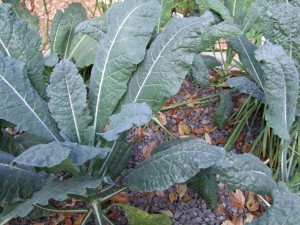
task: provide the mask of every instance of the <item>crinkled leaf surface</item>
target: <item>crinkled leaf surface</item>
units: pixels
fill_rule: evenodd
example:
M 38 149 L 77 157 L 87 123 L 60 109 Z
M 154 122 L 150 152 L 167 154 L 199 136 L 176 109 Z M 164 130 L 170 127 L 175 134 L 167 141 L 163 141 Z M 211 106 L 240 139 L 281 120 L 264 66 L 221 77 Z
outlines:
M 215 168 L 215 172 L 219 175 L 219 179 L 223 182 L 227 184 L 228 188 L 231 190 L 241 189 L 250 191 L 254 192 L 258 194 L 270 194 L 272 190 L 276 187 L 276 184 L 272 177 L 272 173 L 270 169 L 259 160 L 258 158 L 251 154 L 246 153 L 238 155 L 234 154 L 228 154 L 224 157 L 222 157 L 214 167 Z
M 190 68 L 194 56 L 201 43 L 201 35 L 214 21 L 214 16 L 209 12 L 200 17 L 192 17 L 183 19 L 174 17 L 168 24 L 165 31 L 158 35 L 147 52 L 146 56 L 143 62 L 139 65 L 137 70 L 130 81 L 128 91 L 124 98 L 124 103 L 141 102 L 146 102 L 154 111 L 158 111 L 168 97 L 175 95 L 180 87 L 185 76 Z
M 106 35 L 108 27 L 107 26 L 108 21 L 107 20 L 107 15 L 105 14 L 100 17 L 94 17 L 93 19 L 84 21 L 77 25 L 75 30 L 75 34 L 81 33 L 87 35 L 91 37 L 97 41 L 99 41 Z
M 1 149 L 6 152 L 12 155 L 17 156 L 25 150 L 25 148 L 18 143 L 16 142 L 15 138 L 12 137 L 6 130 L 2 129 L 1 131 L 0 129 L 0 149 Z
M 256 25 L 259 20 L 260 19 L 265 17 L 269 6 L 282 2 L 282 0 L 256 0 L 255 2 L 254 0 L 248 9 L 243 19 L 242 28 L 242 29 L 244 33 L 248 32 L 254 25 Z
M 50 113 L 46 104 L 32 87 L 27 77 L 26 69 L 24 64 L 14 59 L 7 57 L 0 57 L 0 117 L 17 125 L 21 130 L 29 132 L 50 141 L 56 141 L 61 140 L 59 132 L 54 121 L 50 116 Z
M 254 97 L 265 102 L 265 97 L 263 91 L 253 82 L 245 77 L 231 77 L 233 78 L 228 78 L 227 83 L 230 87 L 235 88 L 240 92 L 252 95 Z
M 195 55 L 193 60 L 192 67 L 192 76 L 193 78 L 196 82 L 198 84 L 202 87 L 205 87 L 209 85 L 211 83 L 209 82 L 210 76 L 208 72 L 208 69 L 205 64 L 204 61 L 200 55 Z
M 273 128 L 275 133 L 280 137 L 286 140 L 290 140 L 289 131 L 295 118 L 296 105 L 299 86 L 299 76 L 294 62 L 285 52 L 281 46 L 268 42 L 259 49 L 255 51 L 255 58 L 261 63 L 261 67 L 265 75 L 265 82 L 264 89 L 266 100 L 268 106 L 265 118 L 269 127 Z
M 262 22 L 263 30 L 265 35 L 268 40 L 275 44 L 281 45 L 286 51 L 289 57 L 293 58 L 296 63 L 300 72 L 300 26 L 297 24 L 300 24 L 300 8 L 290 4 L 282 3 L 281 4 L 277 4 L 273 6 L 269 7 L 265 17 L 263 17 L 263 24 Z
M 20 164 L 38 167 L 46 167 L 50 168 L 59 164 L 68 158 L 76 165 L 81 165 L 87 161 L 93 158 L 97 157 L 104 158 L 109 151 L 109 149 L 103 149 L 90 146 L 80 145 L 76 143 L 60 142 L 51 142 L 53 143 L 36 145 L 28 149 L 19 156 L 14 160 L 15 163 Z
M 241 34 L 241 31 L 239 27 L 231 23 L 226 22 L 222 22 L 208 28 L 206 32 L 203 33 L 203 35 L 201 35 L 201 45 L 199 50 L 201 51 L 201 52 L 206 50 L 208 48 L 214 46 L 215 43 L 221 38 L 227 38 L 234 37 Z
M 217 207 L 217 203 L 219 195 L 219 190 L 218 183 L 216 178 L 216 174 L 213 174 L 212 170 L 213 169 L 209 168 L 207 169 L 201 170 L 197 175 L 190 180 L 191 185 L 194 190 L 199 192 L 209 204 L 212 208 L 216 209 Z
M 4 205 L 8 203 L 13 203 L 31 197 L 34 192 L 41 189 L 45 183 L 46 179 L 44 175 L 35 171 L 34 168 L 26 166 L 14 166 L 8 165 L 14 160 L 13 156 L 5 152 L 0 151 L 0 181 L 1 179 L 0 186 L 0 204 Z
M 267 210 L 267 211 L 263 213 L 261 217 L 255 219 L 250 223 L 246 223 L 246 225 L 294 225 L 299 223 L 300 219 L 300 199 L 299 195 L 292 193 L 281 192 L 278 190 L 274 190 L 272 193 L 272 197 L 273 203 L 270 208 L 269 206 Z
M 12 5 L 12 8 L 14 13 L 17 17 L 18 18 L 28 22 L 28 27 L 33 30 L 36 31 L 40 30 L 38 25 L 39 19 L 37 15 L 36 14 L 32 15 L 30 10 L 26 8 L 25 4 L 20 2 L 20 0 L 4 0 L 1 2 L 6 3 L 8 3 Z
M 128 82 L 132 74 L 136 69 L 136 65 L 142 61 L 145 54 L 145 50 L 153 32 L 155 24 L 160 14 L 160 4 L 155 0 L 127 0 L 121 4 L 113 5 L 111 10 L 107 12 L 109 20 L 109 27 L 107 35 L 102 40 L 99 45 L 93 69 L 91 75 L 89 97 L 89 106 L 94 116 L 93 128 L 98 132 L 103 132 L 104 127 L 107 122 L 109 117 L 113 112 L 119 101 L 126 91 Z
M 72 40 L 74 36 L 76 26 L 87 19 L 86 12 L 85 8 L 79 3 L 72 3 L 65 9 L 63 14 L 61 11 L 57 11 L 51 26 L 50 38 L 51 54 L 56 53 L 63 58 L 67 58 L 68 55 L 70 55 L 70 47 Z
M 202 169 L 204 169 L 214 165 L 225 153 L 224 149 L 219 147 L 206 144 L 203 140 L 190 140 L 192 141 L 182 143 L 169 148 L 169 149 L 155 154 L 141 163 L 134 169 L 130 171 L 124 178 L 124 180 L 131 189 L 135 191 L 140 191 L 147 192 L 145 191 L 163 190 L 176 183 L 183 183 L 198 173 Z
M 45 85 L 43 76 L 44 62 L 43 56 L 39 53 L 39 49 L 41 42 L 40 37 L 38 33 L 28 28 L 26 22 L 22 20 L 18 20 L 16 16 L 12 12 L 10 4 L 1 4 L 0 7 L 0 50 L 5 56 L 9 56 L 19 60 L 25 63 L 27 68 L 28 77 L 31 83 L 38 93 L 38 94 L 44 98 L 46 96 L 45 89 Z
M 251 43 L 245 35 L 240 35 L 242 36 L 238 36 L 231 38 L 227 40 L 230 46 L 239 56 L 239 58 L 246 70 L 255 81 L 260 88 L 263 89 L 264 85 L 264 74 L 259 63 L 255 58 L 254 53 L 255 50 L 258 49 L 255 45 Z
M 187 138 L 180 139 L 176 139 L 169 141 L 165 141 L 161 144 L 156 147 L 152 150 L 151 155 L 167 150 L 170 148 L 176 146 L 174 145 L 179 145 L 183 143 L 184 142 L 188 142 L 194 139 L 190 137 Z
M 226 93 L 222 93 L 224 94 L 220 95 L 220 102 L 218 107 L 213 117 L 213 121 L 215 125 L 217 125 L 222 130 L 229 119 L 234 105 L 232 101 L 231 95 Z
M 33 207 L 37 204 L 44 205 L 48 205 L 48 200 L 52 198 L 58 201 L 62 201 L 68 198 L 68 194 L 82 195 L 86 193 L 86 188 L 91 188 L 93 189 L 97 187 L 101 184 L 102 179 L 87 177 L 89 176 L 77 176 L 64 181 L 60 181 L 57 179 L 50 180 L 40 191 L 34 193 L 33 197 L 26 201 L 20 204 L 15 210 L 8 214 L 2 217 L 0 215 L 0 220 L 3 219 L 10 218 L 16 216 L 24 217 L 32 211 Z
M 125 215 L 128 220 L 129 224 L 134 225 L 152 225 L 156 224 L 163 225 L 171 225 L 172 223 L 171 219 L 165 215 L 163 214 L 150 214 L 144 211 L 132 206 L 117 204 L 125 211 Z
M 231 22 L 233 21 L 233 19 L 230 14 L 230 13 L 223 3 L 221 1 L 217 0 L 196 0 L 196 2 L 199 6 L 200 12 L 202 13 L 207 10 L 210 10 L 220 15 L 222 19 L 226 21 Z
M 134 126 L 140 126 L 144 125 L 149 122 L 152 116 L 152 111 L 150 107 L 145 103 L 129 103 L 131 104 L 122 105 L 122 107 L 120 113 L 112 115 L 109 120 L 109 127 L 106 133 L 102 133 L 101 136 L 105 138 L 106 140 L 111 141 L 116 140 L 119 136 L 119 134 L 127 130 L 128 130 Z
M 50 80 L 50 84 L 47 89 L 47 93 L 50 98 L 48 105 L 52 116 L 55 120 L 60 128 L 60 132 L 64 139 L 73 142 L 81 143 L 85 143 L 85 131 L 88 127 L 88 125 L 92 119 L 86 106 L 86 101 L 87 93 L 82 76 L 78 72 L 76 66 L 70 61 L 65 59 L 59 62 L 54 69 L 51 75 Z

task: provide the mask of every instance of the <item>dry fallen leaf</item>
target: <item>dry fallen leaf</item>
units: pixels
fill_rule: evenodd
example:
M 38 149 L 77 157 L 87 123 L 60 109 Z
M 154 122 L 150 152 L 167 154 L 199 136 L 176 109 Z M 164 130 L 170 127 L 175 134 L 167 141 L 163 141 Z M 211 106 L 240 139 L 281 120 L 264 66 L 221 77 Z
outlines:
M 237 219 L 236 223 L 234 224 L 237 225 L 244 225 L 244 222 L 243 217 L 241 214 Z
M 86 213 L 84 214 L 80 214 L 77 218 L 74 223 L 74 225 L 81 225 L 82 221 L 85 219 L 86 215 Z
M 178 131 L 180 135 L 186 135 L 190 133 L 190 128 L 185 124 L 181 122 L 180 122 L 178 126 Z
M 205 140 L 207 144 L 212 144 L 212 142 L 211 138 L 208 133 L 205 133 Z
M 216 138 L 216 143 L 219 144 L 223 144 L 229 139 L 226 137 L 222 137 L 220 138 Z
M 161 113 L 163 112 L 158 112 L 158 118 L 160 122 L 162 125 L 166 125 L 167 124 L 167 120 L 165 114 Z
M 187 190 L 187 184 L 183 184 L 181 185 L 176 185 L 175 187 L 176 189 L 177 194 L 178 192 L 179 198 L 180 199 L 186 194 Z
M 204 128 L 195 128 L 191 130 L 192 133 L 199 134 L 204 134 L 205 132 Z
M 173 193 L 169 193 L 169 196 L 168 196 L 171 203 L 173 203 L 175 199 L 175 194 Z
M 153 142 L 149 142 L 151 143 L 143 147 L 142 152 L 145 159 L 149 158 L 151 155 L 151 153 L 154 148 L 155 147 L 157 146 L 157 142 L 155 141 L 151 141 Z
M 223 221 L 221 225 L 235 225 L 232 221 L 228 220 L 224 221 Z
M 234 192 L 230 192 L 230 198 L 232 202 L 234 207 L 244 209 L 245 201 L 245 197 L 242 191 L 238 189 Z
M 246 218 L 244 222 L 246 223 L 247 222 L 252 222 L 252 221 L 254 217 L 252 214 L 248 213 L 246 213 Z
M 246 205 L 248 210 L 252 212 L 255 211 L 257 211 L 259 209 L 259 205 L 260 205 L 258 201 L 255 199 L 257 198 L 255 193 L 251 192 L 249 192 L 247 198 Z
M 169 210 L 161 210 L 160 212 L 171 218 L 173 218 L 173 213 Z
M 251 145 L 249 143 L 245 143 L 243 147 L 243 152 L 248 153 L 249 153 L 251 149 Z
M 205 132 L 210 133 L 214 130 L 209 126 L 207 125 L 203 125 L 203 127 L 205 131 Z
M 116 202 L 122 204 L 127 204 L 129 200 L 128 199 L 127 197 L 122 197 L 124 196 L 115 195 L 117 196 L 113 196 L 111 199 L 111 201 Z

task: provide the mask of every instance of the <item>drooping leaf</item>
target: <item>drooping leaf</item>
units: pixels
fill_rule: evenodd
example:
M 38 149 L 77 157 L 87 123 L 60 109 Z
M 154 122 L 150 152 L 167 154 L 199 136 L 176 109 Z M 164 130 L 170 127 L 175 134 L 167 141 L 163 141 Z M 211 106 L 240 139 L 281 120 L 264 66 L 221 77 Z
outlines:
M 213 121 L 215 125 L 217 125 L 222 130 L 229 119 L 234 105 L 232 101 L 231 96 L 230 94 L 225 93 L 221 95 L 220 96 L 220 102 L 218 107 L 213 117 Z
M 38 23 L 39 21 L 38 17 L 36 14 L 32 15 L 30 10 L 26 8 L 25 4 L 20 2 L 20 0 L 5 0 L 1 1 L 4 3 L 8 3 L 12 5 L 12 7 L 14 14 L 18 17 L 16 18 L 21 19 L 27 22 L 28 22 L 28 27 L 33 30 L 36 31 L 40 30 L 39 29 Z
M 214 167 L 216 172 L 219 176 L 220 181 L 226 183 L 228 188 L 231 190 L 241 189 L 254 192 L 258 194 L 270 194 L 272 190 L 276 187 L 276 184 L 272 177 L 272 171 L 257 158 L 253 155 L 247 153 L 238 155 L 229 153 L 220 159 Z
M 172 223 L 171 219 L 167 216 L 163 214 L 150 214 L 144 211 L 132 206 L 118 204 L 118 206 L 119 206 L 124 210 L 126 218 L 127 218 L 129 223 L 132 225 L 152 225 L 156 224 L 165 225 L 171 225 Z
M 159 34 L 162 30 L 171 19 L 172 17 L 172 9 L 174 6 L 174 1 L 172 0 L 159 0 L 159 2 L 162 8 L 162 12 L 159 21 L 158 19 L 157 27 L 157 31 Z
M 260 65 L 257 61 L 254 55 L 255 50 L 259 49 L 255 46 L 255 45 L 251 43 L 245 35 L 240 35 L 242 36 L 237 36 L 233 38 L 230 38 L 227 40 L 230 46 L 239 56 L 239 58 L 246 70 L 250 75 L 256 82 L 259 87 L 263 90 L 264 84 L 264 75 Z
M 127 0 L 121 4 L 113 5 L 111 10 L 108 13 L 109 22 L 110 26 L 107 35 L 102 40 L 99 45 L 93 69 L 91 74 L 89 98 L 89 107 L 94 116 L 93 126 L 96 131 L 103 132 L 104 127 L 107 122 L 109 117 L 113 112 L 119 101 L 126 91 L 128 82 L 132 74 L 136 69 L 136 65 L 142 61 L 144 57 L 146 47 L 151 37 L 156 22 L 160 13 L 160 4 L 155 0 Z
M 23 134 L 15 139 L 15 142 L 22 147 L 22 148 L 27 149 L 33 146 L 40 144 L 46 144 L 50 142 L 51 141 L 48 141 L 43 138 L 38 137 L 27 132 Z
M 55 54 L 48 55 L 50 56 L 45 57 L 45 61 L 44 62 L 45 66 L 50 67 L 55 67 L 55 65 L 59 62 L 59 58 L 57 54 L 53 53 Z
M 230 87 L 235 88 L 240 92 L 247 94 L 249 94 L 256 98 L 265 102 L 265 97 L 263 91 L 254 83 L 250 80 L 245 77 L 234 77 L 232 78 L 228 78 L 227 83 Z
M 53 71 L 50 78 L 50 84 L 47 89 L 47 93 L 50 98 L 48 105 L 52 116 L 55 120 L 60 128 L 60 132 L 64 139 L 73 142 L 81 143 L 85 143 L 84 136 L 85 131 L 88 127 L 89 123 L 92 119 L 86 106 L 86 101 L 87 93 L 82 76 L 78 72 L 75 65 L 70 61 L 65 59 L 60 61 L 56 66 Z
M 25 63 L 27 68 L 28 77 L 31 83 L 41 97 L 45 98 L 46 95 L 45 90 L 45 84 L 43 78 L 44 61 L 43 56 L 39 53 L 39 49 L 41 42 L 40 37 L 38 33 L 28 28 L 26 22 L 22 20 L 18 20 L 12 12 L 10 4 L 1 4 L 0 7 L 0 51 L 6 56 L 12 57 L 21 61 Z
M 221 22 L 221 23 L 214 25 L 208 28 L 206 32 L 201 35 L 201 46 L 200 50 L 201 52 L 206 50 L 208 48 L 214 46 L 215 43 L 221 38 L 227 38 L 234 37 L 242 33 L 239 27 L 231 23 L 225 22 Z
M 26 131 L 50 141 L 56 141 L 61 140 L 58 130 L 54 121 L 51 117 L 46 104 L 32 87 L 27 77 L 26 69 L 24 64 L 16 60 L 9 57 L 0 57 L 0 117 L 17 125 L 21 130 Z
M 265 17 L 263 17 L 263 21 L 262 25 L 264 34 L 268 40 L 275 44 L 281 45 L 284 49 L 289 57 L 291 57 L 295 62 L 300 72 L 300 27 L 297 25 L 300 24 L 300 8 L 291 5 L 291 4 L 282 3 L 278 4 L 269 7 Z
M 58 142 L 54 142 L 45 145 L 43 144 L 37 145 L 30 148 L 14 159 L 14 162 L 21 165 L 25 165 L 37 167 L 49 167 L 49 168 L 59 164 L 68 157 L 71 151 L 70 149 L 63 146 Z
M 57 11 L 52 23 L 50 35 L 50 40 L 51 54 L 55 53 L 63 58 L 67 58 L 70 53 L 70 48 L 72 40 L 74 36 L 76 26 L 87 19 L 86 12 L 85 8 L 79 3 L 72 3 L 65 9 L 63 14 L 61 11 Z
M 161 152 L 167 150 L 172 147 L 177 146 L 175 145 L 179 145 L 185 142 L 188 142 L 194 139 L 190 137 L 187 138 L 180 139 L 176 139 L 169 141 L 165 141 L 161 144 L 156 147 L 152 150 L 151 155 L 153 155 L 159 152 Z
M 190 183 L 192 187 L 195 191 L 198 191 L 209 204 L 212 208 L 216 209 L 217 207 L 217 202 L 219 195 L 219 190 L 218 183 L 216 177 L 216 175 L 212 173 L 212 169 L 208 167 L 208 169 L 201 170 L 197 175 L 190 180 Z
M 265 82 L 264 89 L 266 100 L 268 106 L 265 117 L 268 126 L 274 129 L 275 134 L 286 140 L 290 140 L 289 131 L 295 118 L 296 105 L 299 86 L 299 76 L 294 62 L 285 52 L 281 46 L 268 42 L 263 46 L 255 51 L 255 57 L 260 63 L 265 75 Z
M 68 158 L 76 165 L 81 165 L 87 161 L 93 158 L 97 157 L 104 158 L 109 151 L 109 149 L 103 149 L 90 146 L 80 145 L 76 143 L 60 142 L 51 142 L 53 143 L 36 145 L 28 149 L 19 156 L 13 160 L 18 164 L 39 167 L 46 167 L 50 168 L 59 164 Z
M 14 159 L 14 157 L 7 153 L 0 151 L 0 181 L 1 179 L 0 186 L 0 204 L 4 205 L 8 203 L 13 203 L 22 200 L 27 199 L 32 196 L 34 192 L 41 189 L 45 183 L 46 179 L 44 175 L 35 171 L 34 168 L 26 166 L 13 166 L 9 165 Z
M 0 149 L 1 149 L 6 152 L 14 156 L 17 156 L 25 150 L 21 145 L 17 143 L 13 137 L 8 134 L 5 130 L 0 130 Z
M 208 69 L 205 64 L 204 61 L 200 55 L 195 55 L 193 60 L 192 67 L 192 76 L 193 78 L 196 82 L 198 84 L 202 87 L 204 87 L 209 86 L 210 82 L 209 83 L 210 76 L 208 72 Z
M 124 180 L 131 189 L 135 191 L 146 191 L 163 190 L 176 183 L 183 183 L 198 173 L 202 169 L 204 169 L 214 165 L 225 152 L 223 148 L 206 144 L 203 140 L 191 140 L 191 141 L 176 145 L 164 151 L 155 154 L 138 165 L 135 169 L 130 171 L 124 178 Z
M 10 127 L 8 128 L 13 128 L 17 126 L 5 120 L 1 119 L 0 120 L 0 127 L 5 128 Z
M 210 10 L 220 15 L 222 19 L 226 21 L 231 22 L 233 21 L 233 19 L 230 14 L 230 13 L 226 7 L 220 2 L 222 1 L 217 0 L 196 0 L 196 2 L 199 6 L 200 12 L 202 13 L 207 10 Z
M 100 16 L 102 17 L 94 17 L 93 19 L 84 21 L 77 25 L 75 30 L 75 34 L 81 33 L 87 35 L 91 37 L 97 41 L 99 41 L 106 35 L 108 27 L 107 26 L 108 21 L 107 20 L 107 16 L 105 15 Z
M 26 201 L 18 205 L 16 209 L 10 213 L 2 217 L 0 214 L 0 220 L 3 220 L 17 216 L 24 217 L 32 211 L 33 207 L 37 204 L 44 205 L 48 205 L 48 200 L 52 198 L 58 201 L 62 201 L 68 198 L 68 194 L 83 195 L 86 193 L 86 188 L 90 188 L 93 189 L 97 187 L 101 184 L 102 178 L 92 178 L 88 176 L 77 176 L 64 181 L 59 181 L 58 179 L 54 179 L 50 181 L 39 191 L 34 193 L 33 197 Z
M 208 55 L 202 55 L 200 54 L 201 57 L 206 67 L 209 69 L 219 66 L 223 66 L 222 65 L 215 57 Z
M 185 76 L 190 68 L 195 53 L 201 42 L 201 35 L 214 21 L 213 15 L 209 12 L 200 17 L 180 18 L 174 17 L 168 24 L 165 31 L 158 35 L 147 52 L 146 57 L 143 62 L 139 65 L 137 70 L 130 81 L 128 91 L 124 98 L 124 103 L 141 102 L 146 102 L 154 111 L 158 111 L 167 98 L 176 94 L 180 87 Z
M 299 195 L 292 193 L 282 192 L 278 190 L 273 190 L 272 195 L 273 204 L 269 207 L 268 207 L 267 211 L 263 213 L 261 217 L 255 219 L 250 223 L 246 223 L 246 225 L 269 225 L 273 224 L 288 225 L 294 225 L 299 223 L 300 219 L 300 213 L 299 215 L 300 207 L 300 199 Z
M 111 141 L 118 139 L 120 133 L 124 132 L 124 131 L 128 130 L 134 126 L 140 126 L 144 125 L 149 122 L 152 116 L 152 111 L 150 107 L 145 103 L 129 103 L 131 104 L 122 105 L 122 107 L 120 113 L 112 115 L 109 120 L 109 127 L 107 131 L 107 132 L 101 134 L 101 136 L 105 138 L 106 140 Z

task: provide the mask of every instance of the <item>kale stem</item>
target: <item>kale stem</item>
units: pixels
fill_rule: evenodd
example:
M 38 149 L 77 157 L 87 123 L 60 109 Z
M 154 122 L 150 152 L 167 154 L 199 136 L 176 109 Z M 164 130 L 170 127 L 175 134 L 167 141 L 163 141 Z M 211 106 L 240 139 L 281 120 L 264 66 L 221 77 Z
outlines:
M 36 204 L 38 205 L 34 205 L 37 207 L 47 211 L 61 213 L 86 213 L 90 210 L 84 209 L 68 209 L 62 210 L 50 208 Z
M 154 116 L 150 119 L 153 121 L 157 123 L 168 135 L 175 139 L 177 139 L 177 137 L 173 134 L 166 128 L 165 127 L 165 126 L 161 124 L 159 120 Z
M 171 105 L 166 107 L 162 107 L 160 110 L 160 111 L 164 111 L 176 108 L 182 106 L 192 103 L 200 103 L 200 102 L 214 97 L 218 97 L 222 94 L 213 94 L 215 95 L 211 95 L 196 99 L 185 101 Z

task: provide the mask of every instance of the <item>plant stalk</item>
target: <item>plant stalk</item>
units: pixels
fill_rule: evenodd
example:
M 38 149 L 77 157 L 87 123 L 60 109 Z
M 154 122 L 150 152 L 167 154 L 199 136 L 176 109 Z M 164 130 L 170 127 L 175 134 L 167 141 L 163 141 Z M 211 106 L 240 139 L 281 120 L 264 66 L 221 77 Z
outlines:
M 35 206 L 42 209 L 50 212 L 63 213 L 86 213 L 90 210 L 86 209 L 70 209 L 62 210 L 51 208 L 47 208 L 49 207 L 42 206 L 38 204 L 35 205 Z
M 222 94 L 213 94 L 215 95 L 205 96 L 206 97 L 191 100 L 185 101 L 171 105 L 166 107 L 162 107 L 160 110 L 160 111 L 164 111 L 176 108 L 182 106 L 192 103 L 198 103 L 205 100 L 215 97 L 218 97 Z
M 98 202 L 96 201 L 97 202 L 93 202 L 92 205 L 93 210 L 96 220 L 96 221 L 98 224 L 99 225 L 104 225 L 104 222 L 102 214 L 98 212 L 100 211 L 98 206 Z
M 175 139 L 177 139 L 177 137 L 173 134 L 166 128 L 165 127 L 165 126 L 161 124 L 159 120 L 158 121 L 157 117 L 154 116 L 150 119 L 153 121 L 157 123 L 168 135 Z
M 93 208 L 90 208 L 87 214 L 84 219 L 81 223 L 81 225 L 87 224 L 86 223 L 91 215 L 93 211 Z

